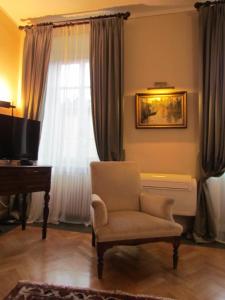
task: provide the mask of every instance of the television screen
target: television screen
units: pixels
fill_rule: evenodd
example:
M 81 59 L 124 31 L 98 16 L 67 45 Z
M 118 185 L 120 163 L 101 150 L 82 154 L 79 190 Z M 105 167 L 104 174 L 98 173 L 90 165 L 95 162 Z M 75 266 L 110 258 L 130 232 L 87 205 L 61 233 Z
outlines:
M 12 155 L 12 118 L 8 116 L 4 115 L 0 115 L 0 159 L 10 159 L 7 157 L 11 157 Z
M 2 115 L 0 115 L 0 159 L 20 160 L 23 159 L 33 160 L 37 160 L 38 156 L 39 137 L 40 129 L 40 122 L 38 121 L 21 118 Z

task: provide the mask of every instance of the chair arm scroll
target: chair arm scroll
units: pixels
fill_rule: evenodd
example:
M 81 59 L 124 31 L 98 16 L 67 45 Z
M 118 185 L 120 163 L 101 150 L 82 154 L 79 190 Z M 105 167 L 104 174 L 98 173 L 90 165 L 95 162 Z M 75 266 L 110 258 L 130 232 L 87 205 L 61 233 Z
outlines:
M 152 195 L 143 192 L 140 196 L 140 203 L 141 211 L 142 211 L 156 217 L 163 218 L 167 220 L 175 222 L 174 221 L 172 211 L 172 207 L 174 203 L 174 199 L 167 198 L 163 196 L 156 195 Z
M 91 197 L 91 211 L 92 223 L 95 229 L 96 229 L 105 225 L 108 223 L 108 215 L 107 208 L 103 200 L 96 194 L 92 194 Z

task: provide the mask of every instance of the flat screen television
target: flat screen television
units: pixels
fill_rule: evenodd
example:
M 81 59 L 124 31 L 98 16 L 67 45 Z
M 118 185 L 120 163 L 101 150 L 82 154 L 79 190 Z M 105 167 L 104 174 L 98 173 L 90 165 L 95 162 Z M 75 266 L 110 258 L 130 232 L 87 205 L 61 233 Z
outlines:
M 15 117 L 0 114 L 0 159 L 15 160 L 37 160 L 38 156 L 39 139 L 40 131 L 40 122 L 38 121 Z

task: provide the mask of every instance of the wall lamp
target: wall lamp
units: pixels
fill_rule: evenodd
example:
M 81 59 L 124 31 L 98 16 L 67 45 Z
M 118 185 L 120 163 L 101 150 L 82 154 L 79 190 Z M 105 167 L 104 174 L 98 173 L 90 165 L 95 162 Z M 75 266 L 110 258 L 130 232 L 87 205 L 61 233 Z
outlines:
M 13 105 L 12 106 L 11 102 L 5 101 L 0 100 L 0 107 L 5 108 L 11 108 L 12 110 L 12 117 L 13 115 L 13 109 L 17 107 Z
M 173 89 L 176 87 L 168 85 L 168 83 L 166 82 L 154 82 L 154 86 L 152 87 L 147 88 L 147 90 L 153 90 L 158 89 L 156 90 L 163 89 Z

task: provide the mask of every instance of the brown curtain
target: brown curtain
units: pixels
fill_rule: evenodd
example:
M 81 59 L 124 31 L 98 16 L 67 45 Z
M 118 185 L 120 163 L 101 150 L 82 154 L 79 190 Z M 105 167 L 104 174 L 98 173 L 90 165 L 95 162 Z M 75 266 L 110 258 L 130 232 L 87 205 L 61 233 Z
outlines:
M 25 28 L 26 34 L 24 43 L 23 64 L 22 87 L 22 97 L 25 103 L 24 108 L 24 117 L 32 119 L 38 119 L 40 107 L 42 102 L 44 93 L 45 85 L 47 74 L 50 55 L 50 51 L 52 38 L 52 33 L 53 25 L 47 26 L 35 26 L 31 28 Z
M 118 161 L 124 159 L 123 140 L 123 55 L 123 17 L 111 17 L 113 18 L 92 19 L 90 23 L 91 27 L 90 38 L 90 62 L 91 84 L 92 110 L 94 131 L 97 150 L 100 160 L 104 161 L 113 160 Z
M 211 6 L 202 6 L 199 11 L 200 31 L 202 78 L 201 82 L 202 86 L 202 100 L 201 133 L 201 159 L 202 175 L 199 182 L 197 212 L 194 229 L 194 233 L 198 242 L 200 239 L 209 240 L 214 240 L 216 233 L 212 203 L 208 189 L 207 183 L 207 179 L 212 176 L 217 177 L 222 175 L 225 170 L 225 4 L 218 4 Z

